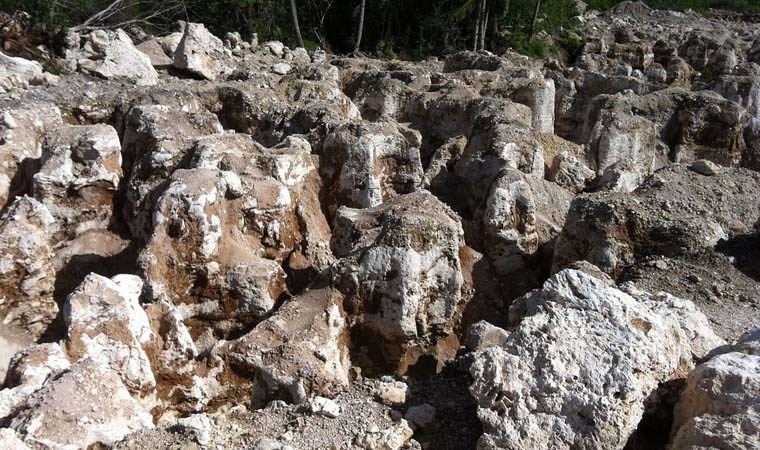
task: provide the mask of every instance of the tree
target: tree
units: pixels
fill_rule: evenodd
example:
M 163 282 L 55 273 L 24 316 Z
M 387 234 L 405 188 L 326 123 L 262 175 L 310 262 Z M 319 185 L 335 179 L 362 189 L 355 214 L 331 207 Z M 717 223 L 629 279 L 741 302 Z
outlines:
M 296 35 L 298 42 L 299 47 L 305 47 L 303 39 L 301 34 L 298 17 L 297 11 L 296 0 L 290 0 L 290 5 L 292 18 Z
M 536 0 L 535 5 L 533 16 L 531 23 L 530 30 L 528 38 L 530 40 L 534 34 L 541 6 L 541 0 Z
M 365 12 L 366 4 L 366 0 L 361 0 L 360 10 L 359 17 L 359 21 L 357 37 L 354 49 L 355 54 L 359 52 L 363 33 Z
M 473 50 L 478 52 L 479 48 L 479 42 L 480 30 L 482 19 L 482 7 L 486 0 L 479 0 L 478 4 L 477 4 L 475 12 L 476 16 L 474 32 L 473 41 Z

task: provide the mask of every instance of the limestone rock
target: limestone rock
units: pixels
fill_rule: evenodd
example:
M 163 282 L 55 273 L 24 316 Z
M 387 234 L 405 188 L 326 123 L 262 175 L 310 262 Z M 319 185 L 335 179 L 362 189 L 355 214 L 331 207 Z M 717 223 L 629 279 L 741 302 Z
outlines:
M 0 51 L 0 92 L 5 93 L 14 89 L 22 88 L 27 88 L 31 85 L 51 85 L 57 83 L 57 77 L 51 74 L 44 72 L 42 65 L 37 62 L 18 57 L 9 56 Z
M 135 47 L 129 35 L 120 28 L 115 31 L 103 30 L 92 31 L 87 37 L 85 46 L 81 51 L 83 57 L 78 62 L 81 71 L 108 79 L 126 80 L 139 86 L 150 86 L 158 84 L 158 75 L 153 66 L 149 57 Z
M 760 417 L 760 355 L 750 349 L 757 348 L 759 343 L 757 330 L 742 337 L 739 343 L 699 365 L 689 375 L 687 384 L 675 409 L 670 448 L 677 450 L 707 447 L 741 449 L 750 449 L 755 447 L 760 440 L 760 430 L 757 425 Z
M 324 416 L 330 418 L 337 418 L 340 414 L 340 407 L 337 403 L 330 399 L 324 397 L 316 396 L 309 401 L 309 407 L 312 414 L 316 414 Z
M 55 274 L 52 262 L 52 245 L 51 238 L 57 229 L 55 220 L 44 205 L 29 197 L 21 197 L 16 199 L 0 219 L 0 279 L 0 314 L 3 318 L 3 329 L 12 335 L 4 337 L 13 341 L 15 332 L 29 337 L 34 341 L 40 338 L 58 314 L 58 306 L 53 298 Z
M 385 382 L 383 381 L 378 384 L 373 391 L 375 396 L 383 403 L 387 405 L 402 405 L 406 402 L 408 390 L 408 386 L 406 383 L 399 381 Z
M 148 293 L 153 299 L 165 298 L 180 306 L 184 316 L 218 321 L 219 331 L 224 333 L 261 318 L 277 304 L 288 288 L 282 265 L 289 271 L 291 286 L 302 286 L 333 260 L 329 250 L 329 228 L 319 206 L 319 179 L 306 142 L 294 137 L 273 148 L 266 148 L 254 142 L 249 135 L 215 135 L 197 143 L 189 164 L 193 168 L 177 170 L 157 201 L 153 235 L 139 257 L 139 264 L 148 281 Z
M 156 188 L 181 165 L 182 161 L 188 154 L 197 138 L 222 131 L 222 126 L 213 114 L 205 112 L 186 111 L 172 106 L 156 105 L 144 105 L 131 108 L 127 115 L 122 147 L 122 155 L 124 160 L 125 176 L 129 177 L 127 183 L 126 201 L 124 207 L 127 223 L 133 235 L 142 240 L 147 240 L 152 226 L 151 215 L 157 193 Z
M 367 450 L 399 450 L 410 440 L 413 435 L 413 431 L 405 419 L 398 422 L 385 430 L 370 430 L 358 438 L 356 445 L 360 448 Z
M 691 343 L 676 319 L 656 313 L 645 303 L 582 272 L 565 270 L 550 278 L 543 287 L 516 301 L 512 308 L 522 310 L 525 316 L 502 345 L 478 352 L 471 370 L 474 381 L 471 390 L 479 405 L 479 414 L 485 433 L 479 443 L 478 449 L 496 449 L 500 448 L 621 449 L 637 425 L 644 411 L 644 402 L 659 383 L 681 376 L 693 366 Z
M 171 67 L 173 63 L 173 50 L 170 56 L 165 49 L 160 38 L 153 38 L 141 43 L 135 47 L 138 50 L 148 56 L 154 68 L 159 69 L 165 69 Z
M 365 335 L 362 358 L 389 369 L 403 371 L 416 360 L 415 353 L 424 352 L 438 339 L 450 334 L 454 326 L 452 320 L 462 298 L 461 291 L 463 283 L 459 255 L 463 232 L 457 216 L 431 194 L 425 191 L 400 196 L 377 207 L 363 210 L 343 207 L 337 211 L 332 242 L 333 251 L 340 259 L 333 271 L 336 286 L 346 294 L 346 308 L 351 320 L 353 333 Z
M 16 354 L 10 362 L 9 369 L 5 382 L 5 386 L 11 388 L 24 385 L 41 387 L 49 380 L 70 367 L 70 363 L 66 355 L 59 344 L 47 343 L 49 344 L 38 344 L 31 346 Z
M 341 206 L 356 208 L 367 208 L 374 207 L 399 195 L 413 192 L 420 189 L 424 176 L 418 148 L 411 145 L 394 124 L 348 124 L 341 127 L 328 137 L 324 145 L 320 162 L 320 173 L 326 181 L 328 193 L 328 208 L 332 213 Z
M 19 436 L 14 430 L 6 428 L 0 428 L 0 447 L 9 449 L 20 450 L 30 450 L 32 449 L 22 441 Z
M 185 28 L 183 36 L 174 54 L 174 67 L 178 69 L 183 70 L 212 81 L 224 77 L 230 70 L 226 60 L 227 55 L 222 41 L 210 33 L 203 24 L 193 23 L 188 23 Z
M 55 448 L 84 448 L 97 443 L 111 445 L 131 432 L 152 427 L 152 419 L 131 396 L 115 371 L 94 361 L 87 359 L 74 365 L 30 397 L 23 409 L 10 420 L 9 428 L 14 429 L 27 444 L 36 447 L 42 445 Z
M 483 218 L 484 246 L 497 274 L 503 277 L 510 277 L 522 272 L 521 277 L 530 277 L 528 273 L 538 260 L 544 259 L 546 254 L 551 254 L 554 240 L 561 230 L 572 199 L 571 193 L 554 184 L 521 172 L 515 169 L 506 169 L 494 183 L 487 201 Z
M 637 255 L 654 254 L 669 256 L 691 254 L 713 246 L 720 240 L 745 233 L 752 229 L 758 218 L 758 212 L 754 200 L 748 201 L 747 196 L 753 190 L 745 188 L 760 183 L 757 174 L 743 169 L 724 170 L 720 175 L 706 177 L 679 165 L 660 170 L 631 194 L 605 193 L 578 196 L 573 200 L 565 224 L 556 244 L 553 264 L 555 272 L 575 261 L 587 260 L 614 277 L 637 259 Z M 674 208 L 674 200 L 684 207 Z
M 0 120 L 0 204 L 6 205 L 15 195 L 25 193 L 32 181 L 32 177 L 37 169 L 32 162 L 40 157 L 43 138 L 45 132 L 61 124 L 62 120 L 60 108 L 52 104 L 39 102 L 16 108 L 3 109 Z
M 602 175 L 606 169 L 618 163 L 625 162 L 630 164 L 634 171 L 642 176 L 650 175 L 654 169 L 655 159 L 656 128 L 654 123 L 642 117 L 619 115 L 611 111 L 602 111 L 592 132 L 590 149 L 591 153 L 589 160 L 593 162 L 598 175 Z
M 262 406 L 274 398 L 284 398 L 295 403 L 304 403 L 310 395 L 331 396 L 348 385 L 350 364 L 347 346 L 347 331 L 342 304 L 342 296 L 332 289 L 319 289 L 309 291 L 288 301 L 273 315 L 261 323 L 250 332 L 238 339 L 225 344 L 219 351 L 232 366 L 241 368 L 246 373 L 254 375 L 254 403 Z
M 47 135 L 42 146 L 41 169 L 34 177 L 34 196 L 45 205 L 62 227 L 71 230 L 68 234 L 74 237 L 89 229 L 105 229 L 109 226 L 113 210 L 113 196 L 118 189 L 122 174 L 121 144 L 116 130 L 107 125 L 93 125 L 89 126 L 64 126 L 51 130 Z
M 138 277 L 131 275 L 118 275 L 110 279 L 92 273 L 84 281 L 67 299 L 63 314 L 67 330 L 66 346 L 69 357 L 76 361 L 83 358 L 90 359 L 110 368 L 120 374 L 124 383 L 133 393 L 147 393 L 154 389 L 156 381 L 147 355 L 143 347 L 150 343 L 154 338 L 147 316 L 138 302 L 143 283 Z

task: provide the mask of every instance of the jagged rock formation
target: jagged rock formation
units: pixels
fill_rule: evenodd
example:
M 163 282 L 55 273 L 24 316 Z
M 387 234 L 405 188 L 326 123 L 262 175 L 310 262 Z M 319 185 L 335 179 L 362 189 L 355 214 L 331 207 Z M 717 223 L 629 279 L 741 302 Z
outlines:
M 485 433 L 478 445 L 479 449 L 513 448 L 518 449 L 548 448 L 615 449 L 623 447 L 643 414 L 646 398 L 661 383 L 683 375 L 694 366 L 692 358 L 704 356 L 706 351 L 722 343 L 709 327 L 706 318 L 698 312 L 688 317 L 680 311 L 670 312 L 670 308 L 695 309 L 690 303 L 680 305 L 677 299 L 650 299 L 645 296 L 634 297 L 580 271 L 565 270 L 550 278 L 543 287 L 515 301 L 509 315 L 523 318 L 511 333 L 495 346 L 479 352 L 471 369 L 474 380 L 472 391 L 478 402 Z
M 36 63 L 0 55 L 0 143 L 0 411 L 0 448 L 154 448 L 361 449 L 577 449 L 752 448 L 757 441 L 757 333 L 738 338 L 760 321 L 758 239 L 760 176 L 760 43 L 756 25 L 727 18 L 652 10 L 638 2 L 625 2 L 609 12 L 579 15 L 574 33 L 585 43 L 570 68 L 556 60 L 538 61 L 512 53 L 462 52 L 418 62 L 342 57 L 273 42 L 245 42 L 236 32 L 216 38 L 201 24 L 184 24 L 167 36 L 132 37 L 122 30 L 68 33 L 58 54 L 62 77 L 50 76 Z

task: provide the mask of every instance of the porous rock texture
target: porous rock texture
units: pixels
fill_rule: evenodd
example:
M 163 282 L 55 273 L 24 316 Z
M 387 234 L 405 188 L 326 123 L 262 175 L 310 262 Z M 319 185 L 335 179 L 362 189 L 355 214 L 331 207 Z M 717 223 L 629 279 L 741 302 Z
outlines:
M 671 299 L 650 299 L 631 296 L 583 272 L 569 269 L 552 276 L 541 288 L 515 301 L 510 312 L 516 316 L 524 316 L 503 342 L 476 354 L 471 371 L 474 381 L 471 389 L 479 404 L 479 416 L 484 424 L 484 436 L 479 440 L 478 449 L 531 449 L 536 448 L 577 449 L 614 449 L 623 447 L 643 415 L 646 399 L 662 382 L 685 375 L 693 366 L 693 357 L 703 357 L 705 351 L 723 343 L 710 329 L 704 316 L 698 313 L 686 319 L 681 312 L 667 313 Z M 707 340 L 707 345 L 692 345 L 692 339 Z M 675 316 L 686 322 L 683 327 Z
M 702 447 L 746 449 L 754 448 L 760 440 L 760 430 L 757 425 L 759 417 L 758 405 L 760 398 L 760 329 L 755 329 L 741 337 L 735 345 L 722 348 L 710 355 L 710 359 L 698 365 L 689 375 L 686 386 L 675 409 L 672 435 L 671 448 L 677 450 Z
M 590 11 L 578 16 L 564 38 L 581 43 L 574 60 L 535 60 L 515 53 L 461 52 L 415 62 L 341 56 L 228 34 L 221 40 L 201 24 L 181 23 L 166 37 L 121 30 L 64 31 L 62 47 L 48 52 L 62 76 L 47 74 L 39 63 L 0 54 L 0 280 L 0 447 L 25 449 L 433 449 L 637 449 L 758 448 L 757 330 L 760 314 L 759 215 L 760 193 L 760 38 L 753 18 L 714 11 L 709 18 L 690 12 L 655 11 L 638 2 L 625 2 L 604 13 Z

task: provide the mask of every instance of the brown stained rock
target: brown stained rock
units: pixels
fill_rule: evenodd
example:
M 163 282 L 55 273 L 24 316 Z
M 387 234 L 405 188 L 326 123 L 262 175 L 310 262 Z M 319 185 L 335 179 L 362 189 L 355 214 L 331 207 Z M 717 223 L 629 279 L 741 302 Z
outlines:
M 377 124 L 347 124 L 334 131 L 325 141 L 320 162 L 320 173 L 325 181 L 327 194 L 327 209 L 332 216 L 339 207 L 366 208 L 377 206 L 399 195 L 413 192 L 421 188 L 424 176 L 418 148 L 409 143 L 394 123 L 379 123 Z
M 46 103 L 38 103 L 16 108 L 4 108 L 0 117 L 0 183 L 0 205 L 5 208 L 15 195 L 22 195 L 30 192 L 32 177 L 38 168 L 43 136 L 47 130 L 54 128 L 62 123 L 61 112 L 59 108 L 52 104 Z
M 351 326 L 355 364 L 380 370 L 404 372 L 428 351 L 436 352 L 436 344 L 452 334 L 456 325 L 453 319 L 461 301 L 463 281 L 459 258 L 463 234 L 458 217 L 447 207 L 430 194 L 424 191 L 400 196 L 377 207 L 363 210 L 343 207 L 337 211 L 332 242 L 333 251 L 340 258 L 332 270 L 333 283 L 346 295 L 345 303 Z
M 287 290 L 282 264 L 288 261 L 288 268 L 302 284 L 332 261 L 328 246 L 329 230 L 318 201 L 319 179 L 306 141 L 294 137 L 271 149 L 256 144 L 249 136 L 229 134 L 209 137 L 198 142 L 189 163 L 190 168 L 176 171 L 157 203 L 154 215 L 156 222 L 154 232 L 139 258 L 139 264 L 148 281 L 148 292 L 152 299 L 163 298 L 181 307 L 184 317 L 218 322 L 215 326 L 223 334 L 261 319 L 278 304 Z
M 122 144 L 122 156 L 124 160 L 125 175 L 128 179 L 124 212 L 131 233 L 140 240 L 147 240 L 152 226 L 150 216 L 157 196 L 161 192 L 156 190 L 175 170 L 181 167 L 196 139 L 222 131 L 221 125 L 215 116 L 208 112 L 187 112 L 176 107 L 155 105 L 133 107 L 127 116 Z
M 138 300 L 144 283 L 138 277 L 131 275 L 117 275 L 110 279 L 92 273 L 83 282 L 67 299 L 63 314 L 67 329 L 66 346 L 68 357 L 74 361 L 87 358 L 111 368 L 118 373 L 129 390 L 136 394 L 148 394 L 155 388 L 155 378 L 147 355 L 143 347 L 149 345 L 155 338 L 150 328 L 148 319 Z
M 0 314 L 3 318 L 3 329 L 11 334 L 6 339 L 13 341 L 18 339 L 35 341 L 42 336 L 58 314 L 58 306 L 53 298 L 55 274 L 52 262 L 53 252 L 51 238 L 58 229 L 54 218 L 43 204 L 29 197 L 18 197 L 0 219 Z
M 263 405 L 273 399 L 282 399 L 295 403 L 302 403 L 311 395 L 331 396 L 348 387 L 350 366 L 347 329 L 342 295 L 334 289 L 322 288 L 308 291 L 288 301 L 273 315 L 258 325 L 250 332 L 236 340 L 224 344 L 217 351 L 229 364 L 232 369 L 245 374 L 253 381 L 253 405 Z
M 116 130 L 106 125 L 94 125 L 90 126 L 64 126 L 49 131 L 44 140 L 42 147 L 41 168 L 34 176 L 33 192 L 36 199 L 45 204 L 68 238 L 74 238 L 90 229 L 107 229 L 111 223 L 114 206 L 114 196 L 119 187 L 122 175 L 121 145 Z

